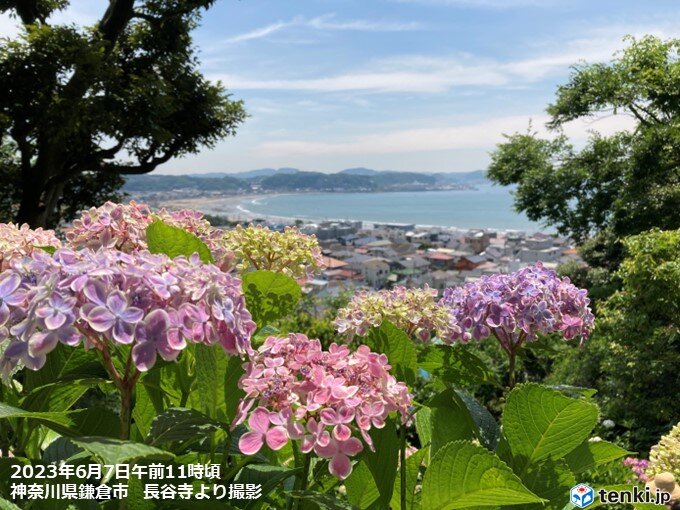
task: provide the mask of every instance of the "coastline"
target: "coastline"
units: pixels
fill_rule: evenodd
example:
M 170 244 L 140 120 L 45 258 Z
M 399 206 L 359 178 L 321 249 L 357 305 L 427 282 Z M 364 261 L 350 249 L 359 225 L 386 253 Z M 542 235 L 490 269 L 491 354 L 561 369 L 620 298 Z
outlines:
M 296 192 L 292 193 L 270 193 L 231 195 L 226 195 L 218 197 L 202 197 L 160 201 L 158 205 L 170 209 L 195 209 L 205 214 L 219 216 L 226 218 L 230 221 L 245 222 L 261 219 L 273 223 L 292 225 L 299 221 L 306 223 L 319 223 L 325 221 L 361 221 L 365 224 L 404 223 L 364 218 L 360 220 L 353 218 L 305 217 L 282 216 L 255 212 L 248 209 L 248 204 L 259 199 L 310 194 L 334 194 L 331 192 Z M 428 229 L 445 229 L 451 231 L 464 232 L 474 229 L 493 231 L 501 233 L 516 232 L 538 232 L 551 233 L 550 229 L 537 227 L 532 229 L 484 227 L 472 227 L 468 228 L 448 225 L 440 225 L 413 223 L 417 228 Z

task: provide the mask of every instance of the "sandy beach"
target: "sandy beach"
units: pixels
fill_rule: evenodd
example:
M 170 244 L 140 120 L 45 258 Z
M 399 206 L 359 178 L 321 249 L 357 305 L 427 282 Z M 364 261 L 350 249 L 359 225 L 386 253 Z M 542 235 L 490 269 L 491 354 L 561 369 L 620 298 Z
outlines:
M 250 201 L 265 197 L 271 197 L 283 195 L 282 193 L 273 193 L 271 194 L 258 194 L 226 195 L 218 197 L 207 197 L 180 199 L 160 202 L 159 205 L 168 209 L 174 210 L 181 209 L 191 209 L 199 211 L 205 214 L 214 215 L 224 217 L 232 221 L 249 221 L 259 218 L 284 224 L 295 224 L 295 218 L 253 213 L 244 206 Z

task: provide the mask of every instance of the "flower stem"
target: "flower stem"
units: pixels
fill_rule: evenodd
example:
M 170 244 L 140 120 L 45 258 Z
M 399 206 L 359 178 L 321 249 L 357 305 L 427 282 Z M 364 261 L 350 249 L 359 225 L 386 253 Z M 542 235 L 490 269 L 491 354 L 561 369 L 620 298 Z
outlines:
M 401 502 L 400 506 L 401 510 L 406 510 L 407 505 L 406 496 L 406 426 L 402 423 L 400 427 L 400 502 Z
M 513 389 L 516 383 L 516 376 L 515 372 L 516 368 L 516 352 L 512 349 L 508 351 L 509 359 L 509 367 L 508 369 L 509 373 L 508 386 L 510 390 Z
M 303 462 L 302 471 L 296 479 L 295 486 L 295 491 L 305 491 L 307 487 L 311 462 L 311 454 L 302 454 Z M 295 498 L 294 509 L 299 510 L 301 502 L 301 498 Z
M 122 386 L 121 395 L 120 427 L 120 439 L 124 440 L 128 440 L 130 436 L 132 405 L 132 396 L 134 385 L 130 385 L 127 380 Z

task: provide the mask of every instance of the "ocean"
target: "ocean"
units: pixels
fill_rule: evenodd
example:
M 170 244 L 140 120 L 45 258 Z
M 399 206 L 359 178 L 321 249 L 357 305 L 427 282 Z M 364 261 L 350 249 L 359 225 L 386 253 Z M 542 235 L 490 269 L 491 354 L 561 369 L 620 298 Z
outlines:
M 314 193 L 264 196 L 246 200 L 239 205 L 238 210 L 257 215 L 266 215 L 315 221 L 344 219 L 371 222 L 414 223 L 418 225 L 455 227 L 460 229 L 485 228 L 504 230 L 513 230 L 553 232 L 555 230 L 531 221 L 523 214 L 514 211 L 512 191 L 507 188 L 491 185 L 480 185 L 477 189 L 413 192 L 349 193 Z

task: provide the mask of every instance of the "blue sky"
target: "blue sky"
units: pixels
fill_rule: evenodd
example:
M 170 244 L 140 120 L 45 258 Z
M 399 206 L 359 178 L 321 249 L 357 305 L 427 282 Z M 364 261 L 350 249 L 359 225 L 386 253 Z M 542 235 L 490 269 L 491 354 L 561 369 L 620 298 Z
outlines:
M 556 87 L 568 78 L 569 66 L 580 61 L 605 61 L 622 46 L 625 34 L 680 37 L 680 10 L 675 0 L 220 0 L 208 11 L 195 35 L 204 74 L 225 84 L 235 98 L 243 99 L 251 116 L 235 138 L 226 139 L 213 150 L 167 163 L 158 173 L 183 173 L 242 170 L 288 166 L 326 172 L 357 166 L 385 169 L 424 171 L 464 171 L 486 168 L 489 151 L 502 139 L 502 134 L 526 129 L 531 118 L 537 130 L 545 123 L 545 106 L 553 99 Z M 70 9 L 58 15 L 59 21 L 91 23 L 103 12 L 103 0 L 72 0 Z M 611 117 L 572 124 L 566 130 L 578 142 L 592 129 L 608 133 L 631 125 L 627 117 Z M 0 18 L 0 31 L 12 33 L 11 20 Z

